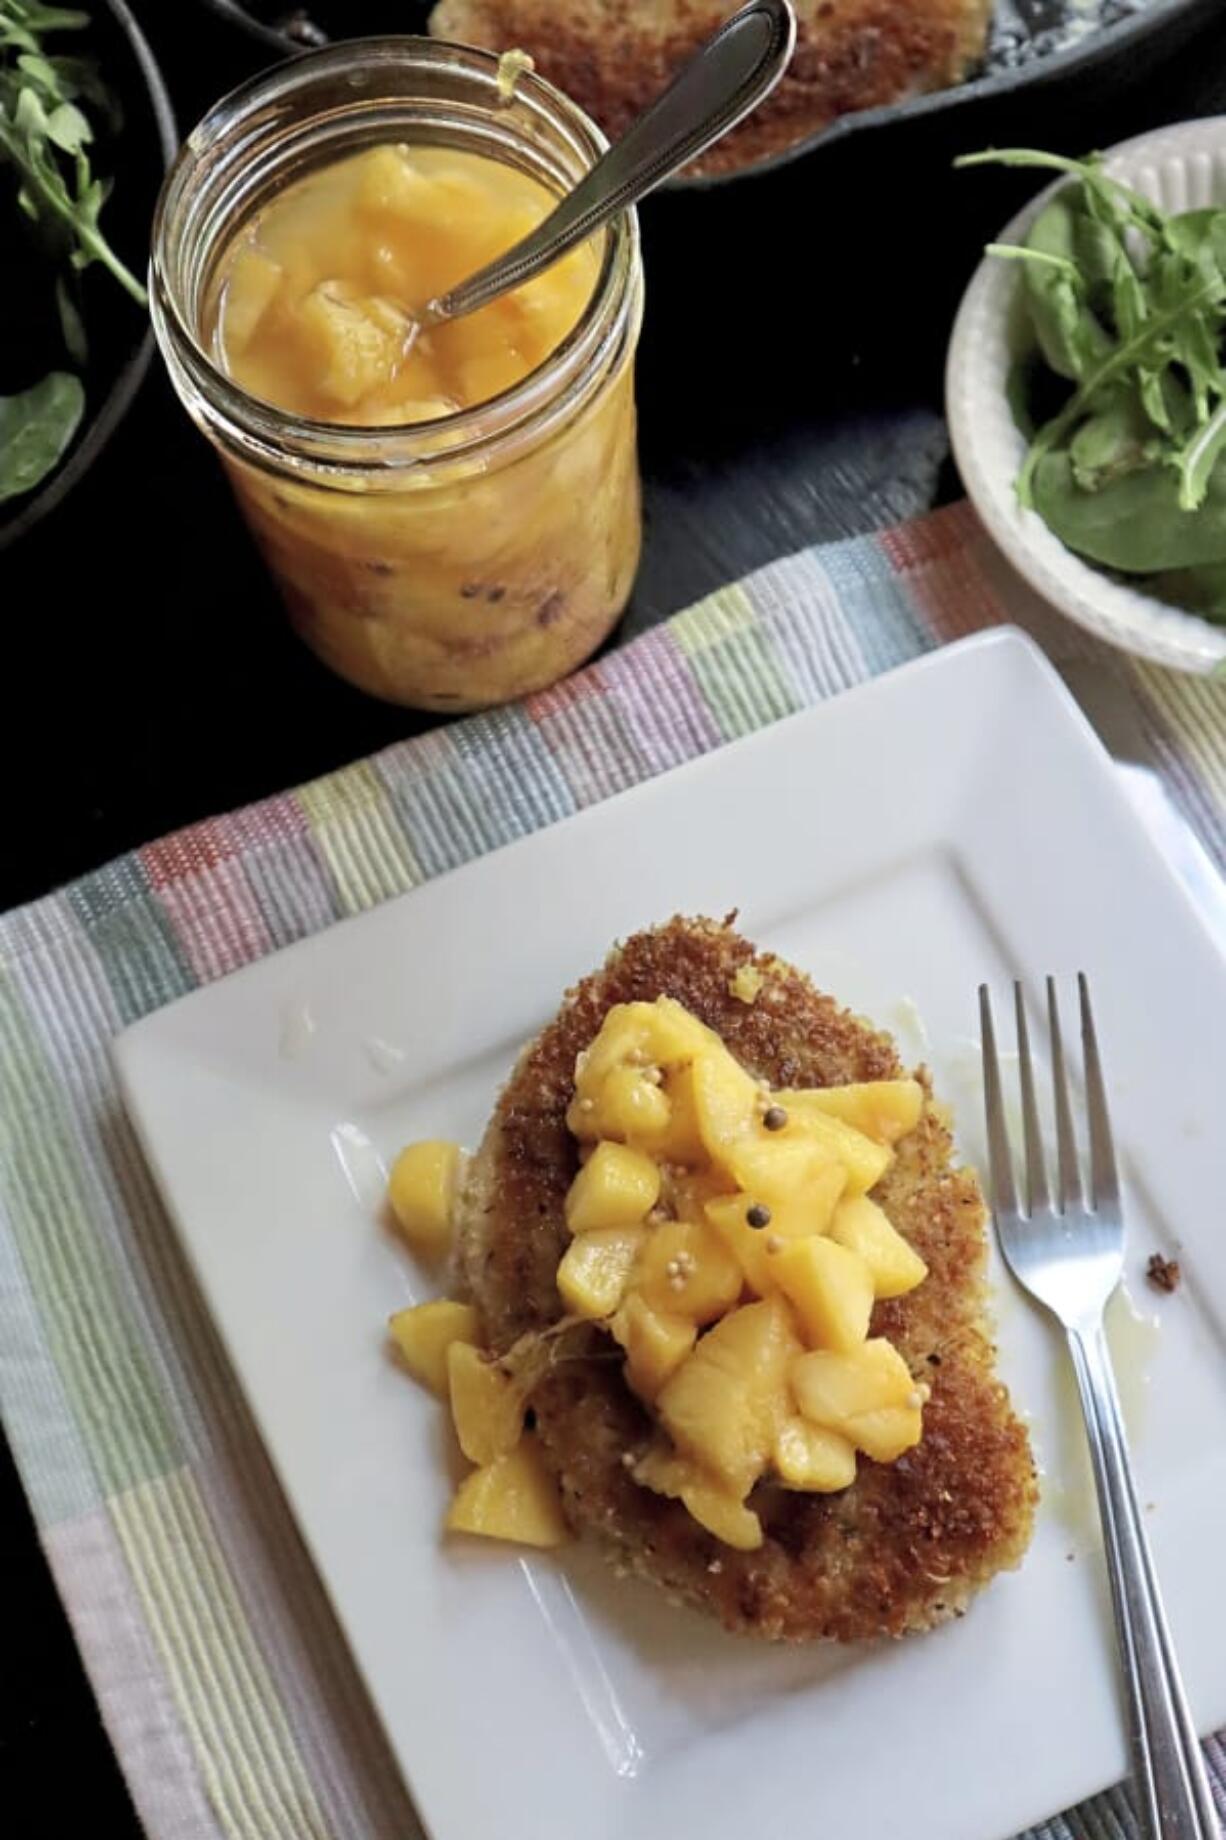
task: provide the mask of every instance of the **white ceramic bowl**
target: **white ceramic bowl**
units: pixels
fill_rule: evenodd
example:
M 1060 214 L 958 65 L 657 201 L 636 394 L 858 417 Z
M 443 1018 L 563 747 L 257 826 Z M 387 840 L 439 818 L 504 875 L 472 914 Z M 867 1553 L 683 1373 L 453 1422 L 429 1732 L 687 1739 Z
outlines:
M 953 449 L 967 493 L 996 543 L 1026 580 L 1055 607 L 1102 639 L 1171 668 L 1203 673 L 1226 669 L 1226 629 L 1174 608 L 1093 568 L 1065 547 L 1034 511 L 1020 507 L 1013 487 L 1027 446 L 1013 419 L 1006 397 L 1007 376 L 1015 357 L 1030 341 L 1022 313 L 1019 266 L 985 257 L 970 283 L 956 319 L 947 360 L 946 404 Z M 1176 211 L 1226 203 L 1226 116 L 1160 130 L 1120 144 L 1107 155 L 1106 168 L 1166 210 Z M 997 241 L 1021 242 L 1034 217 L 1057 187 L 1053 183 L 1006 226 Z

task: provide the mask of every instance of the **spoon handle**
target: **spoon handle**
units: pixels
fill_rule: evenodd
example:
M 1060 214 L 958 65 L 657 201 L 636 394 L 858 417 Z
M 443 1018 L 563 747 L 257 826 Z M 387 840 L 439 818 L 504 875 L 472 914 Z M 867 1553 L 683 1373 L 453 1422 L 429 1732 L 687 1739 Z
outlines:
M 530 235 L 425 309 L 422 324 L 466 315 L 541 272 L 606 221 L 630 206 L 738 123 L 775 87 L 790 57 L 795 40 L 795 20 L 789 0 L 750 0 L 705 43 L 669 86 Z

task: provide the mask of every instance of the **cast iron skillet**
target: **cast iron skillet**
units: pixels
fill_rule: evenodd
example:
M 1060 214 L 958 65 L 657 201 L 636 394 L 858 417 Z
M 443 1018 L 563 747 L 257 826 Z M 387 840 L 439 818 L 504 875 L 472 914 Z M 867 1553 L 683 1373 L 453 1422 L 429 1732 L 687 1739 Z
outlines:
M 1222 0 L 996 0 L 987 57 L 977 73 L 956 87 L 847 115 L 780 152 L 732 172 L 672 181 L 673 188 L 708 189 L 726 186 L 795 162 L 818 148 L 882 124 L 951 113 L 979 101 L 1081 73 L 1091 83 L 1096 73 L 1129 58 L 1138 61 L 1156 51 L 1160 38 L 1180 36 L 1222 7 Z M 290 55 L 333 38 L 372 33 L 423 31 L 433 0 L 363 0 L 359 9 L 349 0 L 310 0 L 302 7 L 287 7 L 283 0 L 201 0 L 206 7 L 276 54 Z
M 113 241 L 135 274 L 143 271 L 153 204 L 163 173 L 177 150 L 179 137 L 171 101 L 159 67 L 125 0 L 104 0 L 86 33 L 66 35 L 54 48 L 91 55 L 119 99 L 125 117 L 122 132 L 98 150 L 99 169 L 113 175 L 118 183 L 102 219 Z M 88 404 L 82 428 L 63 462 L 39 488 L 0 509 L 0 551 L 4 550 L 60 504 L 98 458 L 133 402 L 151 361 L 154 343 L 146 314 L 96 267 L 87 272 L 87 318 L 92 358 L 84 376 Z M 52 342 L 46 354 L 46 367 L 67 368 L 66 355 Z M 54 317 L 49 283 L 46 310 Z M 6 194 L 3 209 L 13 208 Z

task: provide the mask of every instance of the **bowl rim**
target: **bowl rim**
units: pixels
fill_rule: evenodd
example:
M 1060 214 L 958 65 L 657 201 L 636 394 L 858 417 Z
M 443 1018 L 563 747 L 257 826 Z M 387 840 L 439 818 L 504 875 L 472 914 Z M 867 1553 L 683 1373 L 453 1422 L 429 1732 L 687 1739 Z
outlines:
M 1017 506 L 1013 476 L 1002 477 L 998 454 L 985 457 L 988 423 L 982 403 L 1003 404 L 1005 381 L 989 355 L 977 348 L 987 326 L 999 328 L 1016 298 L 1021 276 L 985 255 L 971 277 L 955 317 L 945 367 L 945 411 L 954 456 L 965 491 L 996 547 L 1044 602 L 1098 638 L 1138 656 L 1183 672 L 1226 673 L 1226 629 L 1189 610 L 1177 608 L 1081 559 L 1049 531 L 1037 512 Z M 1138 134 L 1103 151 L 1107 168 L 1132 181 L 1146 164 L 1210 153 L 1226 164 L 1226 114 L 1197 119 Z M 994 241 L 1015 242 L 1023 237 L 1035 217 L 1066 180 L 1059 175 L 1016 212 Z
M 156 346 L 151 325 L 147 322 L 138 342 L 120 366 L 98 408 L 63 464 L 56 468 L 49 479 L 0 523 L 0 553 L 12 546 L 61 504 L 104 450 L 130 408 L 149 369 Z M 125 0 L 105 0 L 106 8 L 132 51 L 153 117 L 164 169 L 168 168 L 178 148 L 180 136 L 170 94 L 155 55 Z

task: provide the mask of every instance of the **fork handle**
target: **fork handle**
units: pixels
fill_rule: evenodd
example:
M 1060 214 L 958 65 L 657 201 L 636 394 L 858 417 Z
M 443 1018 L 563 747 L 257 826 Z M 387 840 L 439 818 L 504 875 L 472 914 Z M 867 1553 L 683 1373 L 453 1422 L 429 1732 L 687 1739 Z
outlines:
M 1106 1538 L 1106 1555 L 1118 1642 L 1127 1691 L 1132 1774 L 1139 1800 L 1138 1812 L 1146 1840 L 1219 1840 L 1220 1830 L 1202 1754 L 1181 1681 L 1152 1558 L 1139 1511 L 1110 1354 L 1101 1318 L 1092 1328 L 1068 1330 L 1069 1345 L 1081 1395 L 1100 1510 Z

